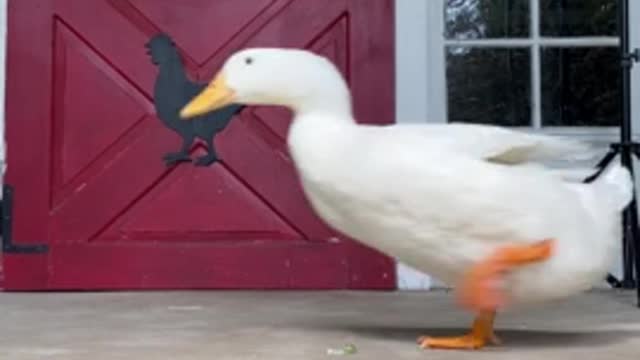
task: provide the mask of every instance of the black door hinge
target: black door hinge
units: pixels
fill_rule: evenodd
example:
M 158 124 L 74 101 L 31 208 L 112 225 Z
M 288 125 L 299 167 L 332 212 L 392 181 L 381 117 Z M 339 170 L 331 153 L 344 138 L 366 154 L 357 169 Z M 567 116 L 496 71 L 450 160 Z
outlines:
M 12 214 L 13 206 L 13 188 L 9 185 L 3 185 L 3 196 L 0 209 L 0 231 L 2 235 L 2 253 L 9 253 L 32 254 L 44 253 L 48 251 L 48 246 L 44 244 L 14 244 L 12 237 L 12 224 L 13 218 Z

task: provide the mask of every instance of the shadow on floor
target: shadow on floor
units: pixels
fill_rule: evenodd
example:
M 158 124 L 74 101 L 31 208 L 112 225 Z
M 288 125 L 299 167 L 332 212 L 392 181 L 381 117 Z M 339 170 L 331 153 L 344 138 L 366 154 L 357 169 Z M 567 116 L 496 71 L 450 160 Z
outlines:
M 636 338 L 640 336 L 640 331 L 609 330 L 605 331 L 566 331 L 542 330 L 497 329 L 496 333 L 503 343 L 502 347 L 511 349 L 540 348 L 585 347 L 599 347 L 613 345 L 623 342 L 630 338 Z M 366 338 L 407 342 L 414 342 L 420 335 L 439 336 L 455 336 L 465 334 L 470 329 L 442 328 L 395 327 L 357 326 L 324 326 L 322 330 L 333 331 L 338 330 Z

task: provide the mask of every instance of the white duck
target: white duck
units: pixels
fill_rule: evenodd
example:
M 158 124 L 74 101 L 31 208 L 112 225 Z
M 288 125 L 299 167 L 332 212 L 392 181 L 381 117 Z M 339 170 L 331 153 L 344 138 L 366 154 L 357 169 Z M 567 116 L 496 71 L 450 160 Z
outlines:
M 232 103 L 286 106 L 295 113 L 288 137 L 288 145 L 301 179 L 304 190 L 316 212 L 332 227 L 437 278 L 457 286 L 462 303 L 478 313 L 470 334 L 449 338 L 420 337 L 419 342 L 423 348 L 478 348 L 497 340 L 492 333 L 495 311 L 506 304 L 524 304 L 562 298 L 589 288 L 603 279 L 617 251 L 621 233 L 620 212 L 632 199 L 632 183 L 628 171 L 617 164 L 608 169 L 591 185 L 568 181 L 562 173 L 545 167 L 540 162 L 551 159 L 567 158 L 584 153 L 588 148 L 580 143 L 489 126 L 455 124 L 370 126 L 357 124 L 353 119 L 350 91 L 339 71 L 328 59 L 304 50 L 272 48 L 254 48 L 240 51 L 231 56 L 209 86 L 182 110 L 181 116 L 189 118 Z

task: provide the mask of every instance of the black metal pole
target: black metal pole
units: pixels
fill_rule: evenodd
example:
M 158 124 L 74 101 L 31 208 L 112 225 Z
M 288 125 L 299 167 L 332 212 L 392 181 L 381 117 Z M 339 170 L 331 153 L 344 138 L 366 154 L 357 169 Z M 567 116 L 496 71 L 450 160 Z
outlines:
M 639 155 L 640 149 L 632 140 L 631 101 L 631 71 L 634 63 L 640 60 L 638 48 L 632 52 L 629 48 L 629 0 L 619 0 L 618 5 L 618 27 L 620 43 L 621 79 L 621 98 L 622 122 L 620 132 L 620 143 L 621 163 L 630 171 L 633 179 L 633 171 L 632 154 Z M 637 304 L 640 308 L 640 238 L 638 234 L 638 213 L 636 200 L 634 191 L 634 197 L 632 202 L 625 210 L 623 214 L 623 254 L 624 274 L 622 285 L 626 288 L 636 288 L 637 294 Z
M 621 69 L 621 83 L 620 83 L 622 99 L 621 104 L 621 110 L 622 120 L 620 132 L 621 140 L 621 162 L 633 175 L 632 152 L 632 141 L 631 118 L 631 101 L 630 97 L 631 89 L 630 74 L 633 63 L 633 59 L 629 57 L 629 39 L 628 0 L 619 1 L 618 17 L 620 46 Z M 635 261 L 634 252 L 636 239 L 634 236 L 637 232 L 632 229 L 638 226 L 635 196 L 631 205 L 625 211 L 623 215 L 623 229 L 625 235 L 623 242 L 623 287 L 628 288 L 635 288 L 635 283 L 634 265 Z
M 589 183 L 596 179 L 617 155 L 621 155 L 621 164 L 628 169 L 635 184 L 635 180 L 632 161 L 633 155 L 640 158 L 640 144 L 633 142 L 632 136 L 631 105 L 631 70 L 635 62 L 640 61 L 640 49 L 629 50 L 629 27 L 628 0 L 619 0 L 618 4 L 617 29 L 620 42 L 619 46 L 620 76 L 620 85 L 619 89 L 621 98 L 620 105 L 621 122 L 620 127 L 620 141 L 610 145 L 610 150 L 597 165 L 598 171 L 583 181 Z M 637 306 L 640 307 L 640 238 L 638 224 L 638 213 L 636 197 L 634 190 L 632 202 L 624 209 L 622 218 L 623 232 L 623 279 L 619 280 L 609 273 L 606 281 L 616 288 L 632 289 L 636 287 L 637 297 Z

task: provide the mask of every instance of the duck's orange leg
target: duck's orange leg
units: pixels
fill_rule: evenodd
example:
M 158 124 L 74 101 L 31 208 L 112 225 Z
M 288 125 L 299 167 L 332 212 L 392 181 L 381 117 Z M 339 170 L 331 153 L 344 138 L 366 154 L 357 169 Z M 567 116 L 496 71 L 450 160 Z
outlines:
M 497 345 L 501 343 L 494 333 L 493 328 L 495 313 L 493 310 L 479 313 L 474 322 L 471 331 L 466 335 L 455 337 L 433 337 L 423 336 L 418 339 L 418 343 L 422 348 L 449 349 L 455 349 L 472 350 L 479 349 L 488 344 L 492 344 Z
M 463 305 L 479 313 L 469 334 L 458 337 L 440 338 L 422 337 L 418 340 L 422 348 L 463 349 L 479 349 L 490 343 L 496 344 L 500 342 L 493 332 L 493 323 L 496 310 L 505 304 L 504 295 L 496 284 L 500 276 L 516 267 L 543 261 L 551 256 L 555 240 L 545 240 L 536 243 L 525 245 L 514 245 L 502 247 L 496 250 L 491 256 L 475 265 L 464 277 L 458 289 L 459 299 Z
M 505 304 L 506 300 L 498 285 L 501 276 L 517 267 L 547 260 L 552 255 L 555 240 L 548 239 L 539 242 L 525 245 L 512 245 L 499 248 L 490 256 L 472 267 L 464 277 L 458 289 L 458 298 L 462 305 L 474 311 L 493 311 Z

